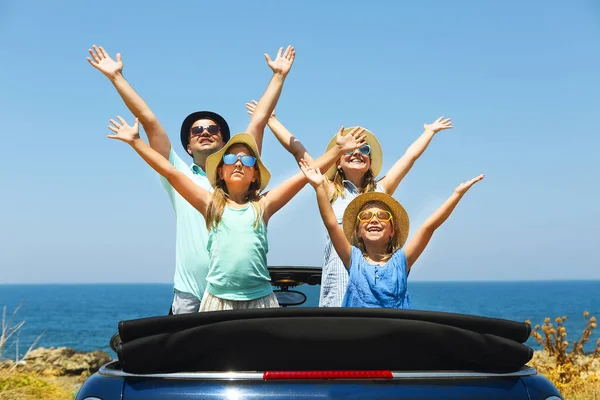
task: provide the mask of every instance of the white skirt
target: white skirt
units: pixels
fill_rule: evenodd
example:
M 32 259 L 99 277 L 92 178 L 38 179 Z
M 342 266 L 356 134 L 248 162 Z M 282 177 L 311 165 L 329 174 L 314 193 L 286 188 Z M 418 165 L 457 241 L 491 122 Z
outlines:
M 274 293 L 268 295 L 257 299 L 245 301 L 239 301 L 222 299 L 215 296 L 205 290 L 200 307 L 199 312 L 229 310 L 247 309 L 258 308 L 278 308 L 279 304 Z

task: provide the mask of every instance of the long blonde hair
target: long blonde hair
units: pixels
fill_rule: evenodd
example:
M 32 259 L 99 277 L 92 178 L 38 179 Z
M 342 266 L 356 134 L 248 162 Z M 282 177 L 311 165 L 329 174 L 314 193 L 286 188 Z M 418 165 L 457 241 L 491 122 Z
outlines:
M 343 180 L 345 180 L 345 175 L 341 167 L 339 165 L 336 169 L 336 172 L 331 182 L 333 185 L 333 192 L 330 201 L 332 203 L 339 197 L 344 198 L 344 189 Z M 361 183 L 361 187 L 358 188 L 360 194 L 361 193 L 372 192 L 376 191 L 377 183 L 370 167 L 369 169 L 364 175 Z
M 382 257 L 382 261 L 386 261 L 390 259 L 394 252 L 396 252 L 400 247 L 398 241 L 398 236 L 397 232 L 398 228 L 396 225 L 397 221 L 392 218 L 392 227 L 393 233 L 387 245 L 386 252 Z M 363 240 L 359 237 L 358 232 L 360 228 L 360 223 L 355 222 L 355 228 L 352 236 L 350 241 L 352 245 L 359 248 L 363 254 L 363 255 L 367 254 L 367 250 Z M 375 206 L 384 210 L 389 211 L 393 218 L 394 218 L 392 213 L 389 207 L 384 203 L 380 201 L 371 201 L 364 204 L 358 212 L 370 207 Z
M 211 230 L 212 228 L 216 228 L 221 220 L 229 195 L 225 181 L 221 178 L 217 178 L 208 208 L 205 221 L 207 230 Z M 259 228 L 263 215 L 263 210 L 259 203 L 260 197 L 260 189 L 261 185 L 260 180 L 260 173 L 259 169 L 255 167 L 255 173 L 257 177 L 256 181 L 252 182 L 249 187 L 247 192 L 246 201 L 250 203 L 254 209 L 256 218 L 253 224 L 254 228 Z M 223 163 L 222 158 L 217 167 L 217 169 L 222 167 Z M 252 150 L 246 146 L 251 155 L 256 157 Z

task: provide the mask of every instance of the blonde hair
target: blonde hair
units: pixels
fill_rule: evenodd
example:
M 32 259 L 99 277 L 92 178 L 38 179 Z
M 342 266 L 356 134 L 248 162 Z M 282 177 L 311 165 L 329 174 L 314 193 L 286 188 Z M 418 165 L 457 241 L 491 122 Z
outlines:
M 344 189 L 343 180 L 345 180 L 345 175 L 341 167 L 336 167 L 336 172 L 331 182 L 333 185 L 333 192 L 330 201 L 332 203 L 339 197 L 344 198 Z M 376 191 L 377 183 L 370 167 L 369 169 L 364 175 L 362 180 L 361 185 L 358 189 L 360 194 L 368 192 L 372 192 Z
M 207 230 L 211 230 L 212 228 L 216 228 L 221 220 L 229 195 L 225 181 L 221 178 L 217 178 L 208 208 L 205 221 Z M 256 217 L 253 225 L 255 229 L 259 227 L 263 216 L 263 210 L 259 203 L 260 197 L 260 189 L 261 185 L 260 180 L 260 172 L 258 168 L 255 168 L 255 172 L 258 178 L 253 182 L 249 186 L 245 200 L 251 204 L 254 209 Z M 244 145 L 248 150 L 251 155 L 256 157 L 250 148 Z M 222 158 L 217 167 L 218 168 L 222 167 L 223 163 Z
M 392 211 L 386 204 L 380 201 L 371 201 L 364 204 L 359 211 L 359 212 L 369 207 L 375 206 L 389 212 L 392 216 L 392 224 L 391 224 L 393 232 L 392 236 L 389 241 L 386 250 L 386 254 L 382 256 L 382 261 L 388 261 L 391 257 L 400 247 L 398 243 L 398 231 Z M 359 248 L 364 256 L 367 252 L 367 250 L 363 240 L 358 234 L 361 225 L 355 220 L 355 227 L 350 241 L 352 245 Z

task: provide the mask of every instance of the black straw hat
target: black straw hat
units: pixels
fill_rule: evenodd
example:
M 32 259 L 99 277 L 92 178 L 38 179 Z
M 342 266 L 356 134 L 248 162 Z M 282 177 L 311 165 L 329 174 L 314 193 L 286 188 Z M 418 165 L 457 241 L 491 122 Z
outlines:
M 213 112 L 207 111 L 197 111 L 187 116 L 183 122 L 181 128 L 181 142 L 187 154 L 187 148 L 189 141 L 190 130 L 195 121 L 202 119 L 209 119 L 215 122 L 219 126 L 224 144 L 228 141 L 230 137 L 230 130 L 228 125 L 224 118 L 218 114 Z

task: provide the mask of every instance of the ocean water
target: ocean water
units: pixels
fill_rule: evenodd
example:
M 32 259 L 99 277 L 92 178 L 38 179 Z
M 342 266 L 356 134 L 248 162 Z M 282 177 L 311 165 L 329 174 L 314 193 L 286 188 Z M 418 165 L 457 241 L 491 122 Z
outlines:
M 167 314 L 172 300 L 172 286 L 168 284 L 55 284 L 51 285 L 0 285 L 0 307 L 6 306 L 8 319 L 17 306 L 21 305 L 12 322 L 26 321 L 17 336 L 3 350 L 3 357 L 15 358 L 16 354 L 22 355 L 36 338 L 42 335 L 36 347 L 57 347 L 64 346 L 84 351 L 103 350 L 116 357 L 109 347 L 110 337 L 117 332 L 117 325 L 119 321 Z M 452 312 L 522 321 L 529 319 L 533 325 L 542 323 L 545 318 L 567 317 L 566 326 L 570 341 L 579 339 L 585 326 L 584 310 L 600 319 L 600 281 L 542 281 L 538 282 L 409 282 L 409 289 L 415 309 Z M 308 300 L 303 306 L 317 306 L 319 286 L 305 286 L 297 288 L 307 294 Z M 591 351 L 600 336 L 596 331 L 585 350 Z M 537 349 L 535 341 L 531 338 L 526 344 Z

